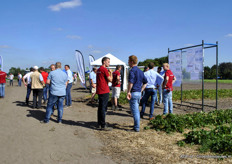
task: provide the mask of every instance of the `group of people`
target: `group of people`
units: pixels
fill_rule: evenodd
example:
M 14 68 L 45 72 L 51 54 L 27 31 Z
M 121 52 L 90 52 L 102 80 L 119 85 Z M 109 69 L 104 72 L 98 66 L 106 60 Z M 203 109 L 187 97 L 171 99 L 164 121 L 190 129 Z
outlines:
M 58 118 L 57 120 L 59 124 L 62 120 L 63 110 L 63 108 L 71 107 L 72 103 L 71 95 L 71 91 L 73 79 L 73 76 L 69 65 L 65 65 L 64 70 L 61 69 L 61 64 L 62 63 L 58 62 L 56 64 L 52 64 L 50 67 L 51 71 L 47 73 L 42 66 L 39 70 L 38 66 L 35 66 L 29 70 L 31 71 L 25 75 L 24 75 L 22 79 L 24 84 L 27 89 L 26 100 L 26 104 L 29 105 L 29 99 L 31 91 L 32 89 L 33 93 L 33 104 L 32 108 L 36 108 L 40 109 L 42 104 L 42 97 L 43 99 L 43 104 L 47 104 L 46 110 L 46 114 L 45 119 L 41 122 L 44 123 L 48 123 L 54 108 L 55 107 L 57 108 L 58 114 Z M 63 106 L 63 101 L 66 100 L 65 102 L 65 106 Z
M 160 103 L 162 103 L 161 97 L 163 96 L 164 109 L 163 113 L 165 116 L 168 112 L 173 114 L 172 93 L 173 89 L 172 85 L 176 79 L 169 67 L 169 63 L 164 63 L 163 66 L 164 71 L 161 74 L 161 67 L 158 68 L 158 74 L 154 69 L 154 63 L 149 63 L 147 71 L 143 72 L 137 66 L 138 58 L 133 55 L 129 56 L 128 63 L 130 67 L 127 92 L 127 99 L 129 100 L 131 112 L 132 112 L 134 120 L 134 127 L 131 131 L 140 132 L 140 118 L 144 118 L 143 117 L 148 99 L 151 97 L 150 113 L 149 118 L 150 120 L 154 119 L 153 115 L 154 109 L 154 105 L 157 98 L 157 90 L 159 90 L 160 98 Z M 110 89 L 107 83 L 112 82 L 112 102 L 113 106 L 117 106 L 117 98 L 119 98 L 120 93 L 115 87 L 119 87 L 120 81 L 119 76 L 121 75 L 117 72 L 120 72 L 120 66 L 116 66 L 116 70 L 114 73 L 109 69 L 106 68 L 110 66 L 110 58 L 104 57 L 102 60 L 102 66 L 98 69 L 94 68 L 93 71 L 96 75 L 96 81 L 92 79 L 94 76 L 90 75 L 92 89 L 96 87 L 96 94 L 98 94 L 98 99 L 99 103 L 98 108 L 98 127 L 102 130 L 111 130 L 113 129 L 107 126 L 105 120 Z M 141 101 L 142 107 L 141 112 L 139 109 L 140 100 Z M 92 99 L 94 95 L 94 90 L 92 90 Z M 143 90 L 144 94 L 142 95 Z
M 153 112 L 154 114 L 154 104 L 158 105 L 162 103 L 162 98 L 164 106 L 163 115 L 168 113 L 173 113 L 172 96 L 173 87 L 172 86 L 176 79 L 169 67 L 169 63 L 164 63 L 163 66 L 164 71 L 161 72 L 162 68 L 158 67 L 157 73 L 154 69 L 154 63 L 150 63 L 144 72 L 139 69 L 137 65 L 138 60 L 136 56 L 133 55 L 128 58 L 128 64 L 131 68 L 129 72 L 127 94 L 127 98 L 129 101 L 131 112 L 133 114 L 134 122 L 134 127 L 131 131 L 140 132 L 140 118 L 143 118 L 148 99 L 151 97 L 149 120 L 154 119 Z M 32 89 L 33 91 L 33 108 L 41 108 L 42 96 L 44 100 L 43 104 L 47 103 L 45 119 L 40 123 L 48 123 L 53 111 L 54 106 L 56 106 L 58 113 L 57 122 L 62 123 L 63 107 L 63 102 L 66 98 L 65 106 L 69 107 L 72 105 L 71 92 L 72 85 L 74 78 L 69 65 L 65 65 L 65 71 L 61 69 L 61 63 L 58 62 L 50 66 L 51 72 L 47 73 L 43 68 L 38 69 L 38 66 L 34 66 L 26 75 L 22 77 L 23 82 L 26 88 L 27 86 L 26 104 L 29 105 L 29 97 Z M 118 99 L 120 95 L 121 86 L 120 77 L 121 66 L 117 65 L 113 73 L 111 69 L 107 69 L 110 65 L 110 58 L 106 57 L 102 57 L 102 65 L 97 69 L 95 66 L 89 76 L 91 87 L 91 103 L 93 103 L 95 95 L 98 94 L 98 110 L 97 114 L 98 126 L 99 130 L 112 130 L 112 128 L 108 127 L 105 120 L 110 90 L 108 83 L 112 83 L 112 95 L 111 100 L 112 106 L 112 110 L 118 110 Z M 0 97 L 4 97 L 4 92 L 2 88 L 6 87 L 4 79 L 7 77 L 6 73 L 0 70 Z M 159 103 L 157 96 L 157 91 L 159 91 Z M 141 101 L 141 112 L 138 108 Z M 50 96 L 46 96 L 48 92 Z

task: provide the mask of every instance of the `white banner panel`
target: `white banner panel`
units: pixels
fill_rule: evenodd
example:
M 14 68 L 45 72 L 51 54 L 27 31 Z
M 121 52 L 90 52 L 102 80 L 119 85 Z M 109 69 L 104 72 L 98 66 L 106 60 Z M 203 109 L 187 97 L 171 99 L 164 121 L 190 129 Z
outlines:
M 181 85 L 182 79 L 182 68 L 181 64 L 182 66 L 181 57 L 181 51 L 173 51 L 175 52 L 170 52 L 169 55 L 169 61 L 170 69 L 173 73 L 176 78 L 176 80 L 174 84 L 172 85 L 178 87 L 182 86 Z
M 187 56 L 187 64 L 186 71 L 190 73 L 190 80 L 200 80 L 202 79 L 203 65 L 203 48 L 201 47 L 197 47 L 195 48 L 188 49 L 186 50 Z
M 78 75 L 80 79 L 80 81 L 82 86 L 86 88 L 85 72 L 84 60 L 83 56 L 80 51 L 76 51 L 75 58 L 76 56 L 77 68 Z
M 91 72 L 93 68 L 93 65 L 92 67 L 91 62 L 95 61 L 94 57 L 91 55 L 89 55 L 89 71 Z
M 3 72 L 3 59 L 1 55 L 0 58 L 0 68 Z

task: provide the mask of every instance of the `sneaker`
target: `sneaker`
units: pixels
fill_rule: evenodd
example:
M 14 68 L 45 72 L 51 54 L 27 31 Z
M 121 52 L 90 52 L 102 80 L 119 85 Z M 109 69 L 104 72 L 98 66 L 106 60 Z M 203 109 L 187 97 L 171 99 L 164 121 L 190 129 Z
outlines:
M 151 121 L 155 118 L 153 117 L 149 118 L 149 120 Z
M 40 123 L 43 124 L 47 124 L 49 122 L 44 121 L 46 120 L 41 120 Z
M 133 129 L 129 129 L 126 131 L 131 132 L 139 132 L 139 130 L 135 130 L 133 127 Z
M 144 118 L 143 115 L 140 114 L 140 118 L 144 119 L 142 118 Z
M 101 128 L 102 131 L 112 131 L 114 129 L 110 127 L 105 127 L 107 126 Z
M 62 124 L 62 121 L 58 121 L 58 124 Z
M 158 102 L 154 103 L 158 106 L 160 106 L 160 104 Z
M 63 109 L 70 107 L 66 105 L 62 107 L 64 108 Z
M 112 108 L 110 109 L 115 110 L 115 105 L 112 105 Z

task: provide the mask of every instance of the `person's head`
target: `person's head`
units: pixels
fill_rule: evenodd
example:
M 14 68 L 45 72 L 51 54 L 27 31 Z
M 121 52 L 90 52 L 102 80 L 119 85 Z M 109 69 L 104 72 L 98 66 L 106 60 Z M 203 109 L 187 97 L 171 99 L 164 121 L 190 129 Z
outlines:
M 108 57 L 103 57 L 102 60 L 102 65 L 106 67 L 109 67 L 110 63 L 110 58 Z
M 30 72 L 34 71 L 34 70 L 31 66 L 30 71 Z
M 61 62 L 56 62 L 55 66 L 57 70 L 58 69 L 61 69 Z
M 166 71 L 169 70 L 169 64 L 168 63 L 164 63 L 163 65 L 163 69 Z
M 38 66 L 35 66 L 33 67 L 34 71 L 38 71 L 39 67 L 38 69 Z
M 148 65 L 149 69 L 153 69 L 154 67 L 154 63 L 152 62 L 151 61 Z
M 136 56 L 135 55 L 131 55 L 130 57 L 129 55 L 128 63 L 130 67 L 132 67 L 136 65 L 137 65 L 138 60 Z
M 92 71 L 96 73 L 97 72 L 97 68 L 95 67 L 93 67 Z
M 44 72 L 44 68 L 42 67 L 40 67 L 39 71 L 42 72 Z
M 50 70 L 53 71 L 55 70 L 55 64 L 51 64 L 50 66 Z
M 65 65 L 65 69 L 66 71 L 70 69 L 70 66 L 69 65 Z
M 20 75 L 20 72 L 18 72 L 18 75 Z
M 160 73 L 162 69 L 163 68 L 159 66 L 157 69 L 157 72 Z
M 122 67 L 121 65 L 117 65 L 116 68 L 116 70 L 120 71 Z
M 143 73 L 144 72 L 145 72 L 149 70 L 150 69 L 146 66 L 145 65 Z

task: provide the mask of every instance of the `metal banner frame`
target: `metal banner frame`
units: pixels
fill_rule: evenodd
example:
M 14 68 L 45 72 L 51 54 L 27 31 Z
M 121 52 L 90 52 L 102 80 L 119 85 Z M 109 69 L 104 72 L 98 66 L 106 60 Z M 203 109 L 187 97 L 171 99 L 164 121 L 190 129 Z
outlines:
M 168 56 L 170 52 L 179 51 L 181 51 L 181 70 L 182 68 L 182 54 L 183 50 L 192 48 L 199 47 L 201 46 L 203 51 L 203 61 L 202 65 L 203 63 L 202 78 L 202 104 L 200 104 L 189 102 L 185 102 L 186 103 L 198 105 L 201 105 L 202 107 L 202 111 L 204 111 L 204 106 L 208 106 L 213 107 L 217 109 L 218 109 L 218 41 L 215 43 L 217 44 L 205 43 L 203 39 L 202 42 L 202 44 L 186 47 L 172 50 L 169 50 L 169 47 L 168 50 Z M 204 49 L 212 48 L 216 47 L 216 106 L 205 105 L 204 102 Z M 181 105 L 185 106 L 189 106 L 187 105 L 183 105 L 182 102 L 184 102 L 183 99 L 182 100 L 183 95 L 183 91 L 182 84 L 181 82 Z M 182 78 L 183 80 L 183 75 Z

